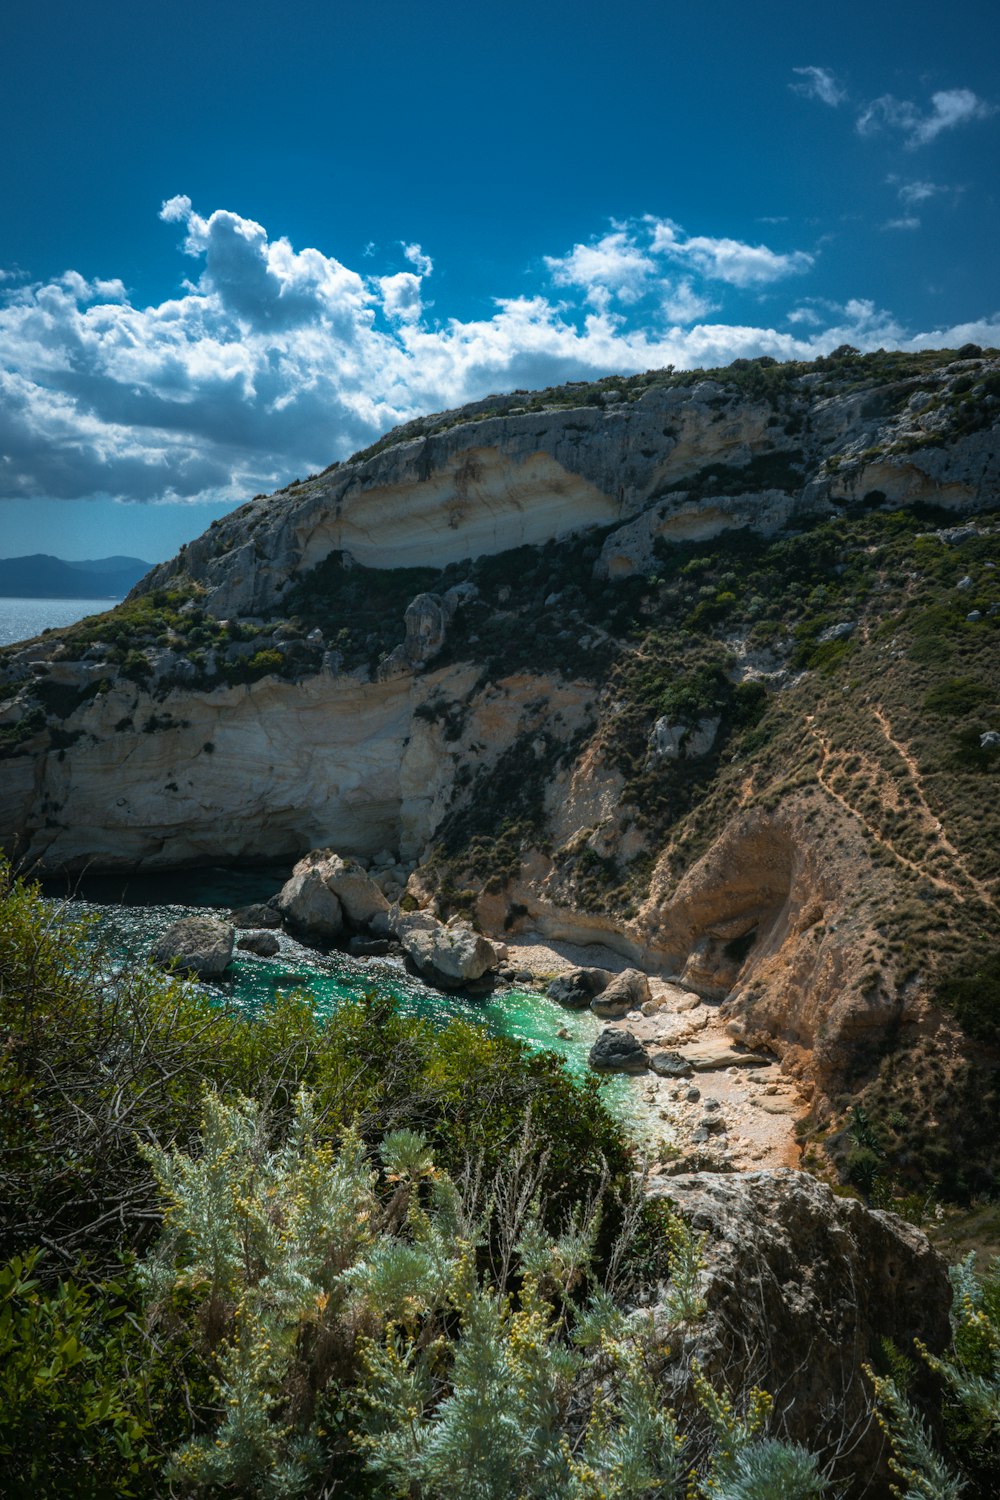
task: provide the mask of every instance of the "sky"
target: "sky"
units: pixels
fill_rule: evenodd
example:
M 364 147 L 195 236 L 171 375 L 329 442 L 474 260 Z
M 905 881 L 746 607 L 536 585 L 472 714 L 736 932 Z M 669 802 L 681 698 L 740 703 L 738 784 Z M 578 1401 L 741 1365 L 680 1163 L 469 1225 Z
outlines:
M 399 422 L 497 392 L 623 371 L 722 365 L 737 357 L 811 358 L 847 341 L 861 348 L 1000 345 L 1000 9 L 994 0 L 880 0 L 816 6 L 793 0 L 601 0 L 407 0 L 203 0 L 142 7 L 119 0 L 39 0 L 6 13 L 0 115 L 0 557 L 45 551 L 73 560 L 121 552 L 159 561 L 234 506 L 347 456 Z

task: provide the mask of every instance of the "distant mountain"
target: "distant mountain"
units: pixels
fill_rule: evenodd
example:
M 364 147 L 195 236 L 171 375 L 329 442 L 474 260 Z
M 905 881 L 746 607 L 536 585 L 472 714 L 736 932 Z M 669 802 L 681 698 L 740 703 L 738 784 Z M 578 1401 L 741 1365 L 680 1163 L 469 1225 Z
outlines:
M 122 598 L 150 568 L 151 564 L 133 557 L 116 555 L 107 558 L 68 562 L 47 554 L 35 554 L 23 557 L 0 559 L 0 597 L 43 598 Z

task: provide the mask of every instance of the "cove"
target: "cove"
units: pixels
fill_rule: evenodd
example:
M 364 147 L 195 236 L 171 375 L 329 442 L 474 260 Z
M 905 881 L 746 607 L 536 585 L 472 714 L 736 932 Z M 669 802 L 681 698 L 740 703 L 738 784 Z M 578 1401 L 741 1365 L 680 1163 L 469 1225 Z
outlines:
M 576 1080 L 590 1074 L 586 1054 L 604 1024 L 589 1012 L 567 1010 L 534 991 L 500 985 L 491 995 L 477 998 L 439 991 L 406 971 L 400 959 L 360 959 L 339 951 L 321 952 L 278 930 L 281 949 L 273 958 L 261 958 L 237 948 L 223 981 L 199 985 L 220 1002 L 253 1014 L 287 992 L 305 991 L 317 1016 L 329 1015 L 340 1003 L 372 992 L 390 999 L 401 1014 L 420 1017 L 439 1027 L 458 1017 L 493 1034 L 514 1038 L 532 1050 L 554 1052 Z M 91 919 L 94 940 L 102 945 L 114 970 L 144 963 L 159 933 L 179 918 L 199 913 L 229 919 L 231 909 L 270 899 L 287 876 L 287 865 L 239 870 L 217 867 L 149 874 L 120 873 L 76 876 L 70 885 L 55 881 L 45 882 L 46 896 L 72 916 Z M 604 1102 L 625 1125 L 636 1124 L 639 1099 L 633 1080 L 626 1076 L 601 1075 Z

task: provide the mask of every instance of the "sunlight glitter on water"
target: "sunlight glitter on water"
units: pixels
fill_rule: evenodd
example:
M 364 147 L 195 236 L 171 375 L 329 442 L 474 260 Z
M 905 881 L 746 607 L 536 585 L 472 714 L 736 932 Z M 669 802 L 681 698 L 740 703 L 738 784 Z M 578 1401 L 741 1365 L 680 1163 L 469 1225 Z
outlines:
M 482 999 L 440 992 L 407 972 L 400 959 L 358 959 L 342 952 L 320 953 L 279 932 L 280 952 L 267 960 L 237 949 L 223 982 L 205 987 L 222 1001 L 252 1012 L 272 1002 L 277 994 L 300 990 L 308 994 L 317 1015 L 327 1014 L 342 1001 L 372 992 L 391 998 L 402 1014 L 419 1016 L 437 1025 L 459 1017 L 494 1034 L 516 1038 L 532 1049 L 551 1051 L 561 1058 L 575 1078 L 588 1076 L 587 1053 L 603 1024 L 588 1011 L 566 1011 L 536 992 L 501 987 Z M 105 944 L 117 967 L 142 962 L 163 929 L 183 916 L 208 913 L 229 921 L 230 908 L 271 897 L 281 882 L 274 872 L 211 869 L 163 875 L 91 877 L 80 882 L 66 906 L 68 914 L 94 918 L 97 938 Z M 643 1113 L 634 1079 L 611 1076 L 601 1081 L 605 1102 L 627 1124 Z

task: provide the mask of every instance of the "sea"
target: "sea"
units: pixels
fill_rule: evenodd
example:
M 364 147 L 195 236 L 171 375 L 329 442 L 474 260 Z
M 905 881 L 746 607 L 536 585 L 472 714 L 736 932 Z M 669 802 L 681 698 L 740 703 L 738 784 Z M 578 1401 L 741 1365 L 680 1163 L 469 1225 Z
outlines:
M 31 639 L 47 629 L 70 625 L 89 615 L 104 612 L 121 600 L 113 597 L 69 599 L 2 597 L 0 601 L 0 647 Z

